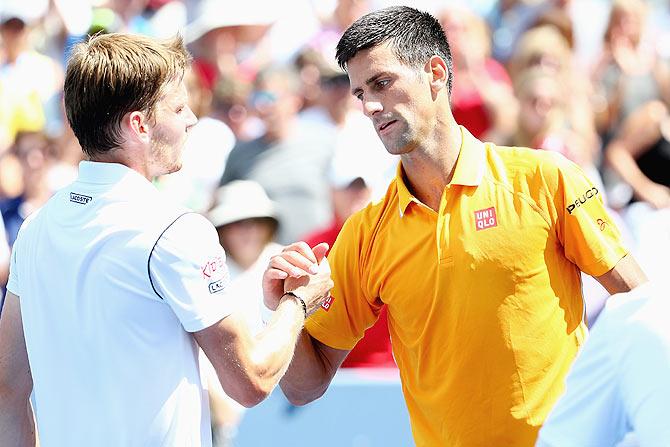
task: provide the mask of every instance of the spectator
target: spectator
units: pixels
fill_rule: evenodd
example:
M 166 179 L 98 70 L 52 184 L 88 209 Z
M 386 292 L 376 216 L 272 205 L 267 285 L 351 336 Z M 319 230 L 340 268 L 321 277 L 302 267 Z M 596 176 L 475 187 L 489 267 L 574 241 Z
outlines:
M 184 150 L 181 169 L 177 172 L 160 178 L 158 187 L 175 201 L 197 212 L 203 213 L 211 207 L 213 195 L 224 171 L 227 158 L 235 143 L 235 136 L 229 127 L 218 118 L 220 112 L 214 110 L 213 105 L 219 105 L 212 101 L 212 92 L 203 86 L 202 79 L 189 69 L 185 76 L 186 85 L 189 93 L 189 104 L 194 113 L 199 118 L 197 124 L 192 128 Z
M 54 191 L 49 185 L 49 172 L 53 162 L 50 156 L 50 142 L 43 133 L 35 132 L 23 132 L 18 135 L 12 150 L 19 162 L 21 177 L 21 192 L 18 196 L 0 200 L 0 211 L 4 219 L 9 243 L 12 247 L 18 234 L 20 227 L 26 218 L 44 204 L 50 198 Z
M 281 252 L 283 247 L 273 241 L 278 225 L 275 207 L 260 185 L 251 181 L 238 180 L 229 183 L 218 190 L 214 207 L 208 212 L 207 217 L 215 227 L 219 236 L 219 240 L 226 253 L 226 262 L 229 269 L 230 281 L 229 289 L 234 295 L 244 297 L 244 301 L 240 306 L 254 334 L 260 332 L 263 326 L 263 321 L 269 321 L 272 313 L 263 305 L 262 277 L 271 257 Z M 215 445 L 222 447 L 232 445 L 236 430 L 245 408 L 226 394 L 218 380 L 210 362 L 204 357 L 209 387 L 210 405 L 212 409 L 212 421 Z
M 249 81 L 254 78 L 259 68 L 272 62 L 271 43 L 267 36 L 272 26 L 279 18 L 277 5 L 263 0 L 261 5 L 257 2 L 239 2 L 234 7 L 226 8 L 224 2 L 217 0 L 201 0 L 195 7 L 195 19 L 188 24 L 185 30 L 185 36 L 194 55 L 193 68 L 204 81 L 206 88 L 213 89 L 221 76 L 237 76 Z
M 280 225 L 277 237 L 279 243 L 286 244 L 327 223 L 331 213 L 331 208 L 325 174 L 333 152 L 333 142 L 324 140 L 318 130 L 300 126 L 297 116 L 300 108 L 299 85 L 296 73 L 287 68 L 277 67 L 263 70 L 256 79 L 251 101 L 253 107 L 263 122 L 265 130 L 262 136 L 251 141 L 238 143 L 230 153 L 221 182 L 222 186 L 234 180 L 246 179 L 258 182 L 277 205 L 278 216 Z
M 237 142 L 248 141 L 259 137 L 263 131 L 263 125 L 259 118 L 250 109 L 249 100 L 252 89 L 252 83 L 238 76 L 223 75 L 217 82 L 212 93 L 212 111 L 213 117 L 222 121 L 230 128 L 234 135 Z
M 12 143 L 18 131 L 38 131 L 44 129 L 46 116 L 45 107 L 57 94 L 62 84 L 62 75 L 57 64 L 52 60 L 34 50 L 29 39 L 30 28 L 46 10 L 46 4 L 43 8 L 16 0 L 5 0 L 0 7 L 0 154 Z
M 648 5 L 642 0 L 615 0 L 612 5 L 608 23 L 604 38 L 604 47 L 594 70 L 594 83 L 597 89 L 597 93 L 603 105 L 598 109 L 597 120 L 598 130 L 605 139 L 610 138 L 628 115 L 643 104 L 652 100 L 661 100 L 668 104 L 670 100 L 670 68 L 665 61 L 660 60 L 653 47 L 647 45 L 643 39 Z
M 511 56 L 516 50 L 520 36 L 535 24 L 538 18 L 553 7 L 553 0 L 503 0 L 498 2 L 490 15 L 490 22 L 493 33 L 493 55 L 495 59 L 503 63 L 507 62 Z
M 323 242 L 332 247 L 345 221 L 356 212 L 362 209 L 369 203 L 372 196 L 372 190 L 369 185 L 373 182 L 375 167 L 363 161 L 340 157 L 335 157 L 329 171 L 334 217 L 329 225 L 303 238 L 307 244 L 311 247 Z M 375 324 L 366 331 L 365 335 L 352 350 L 342 364 L 342 368 L 355 367 L 395 367 L 388 328 L 387 308 L 383 305 L 378 319 Z
M 573 128 L 571 124 L 568 93 L 557 75 L 539 66 L 520 73 L 515 83 L 515 89 L 520 105 L 518 117 L 517 130 L 512 139 L 512 145 L 548 150 L 560 153 L 579 165 L 591 174 L 594 182 L 602 183 L 598 178 L 598 174 L 593 157 L 596 150 L 577 132 Z
M 593 108 L 591 102 L 593 91 L 590 81 L 584 72 L 579 69 L 566 39 L 552 26 L 545 25 L 530 29 L 521 36 L 517 47 L 509 62 L 510 74 L 515 85 L 519 86 L 522 73 L 531 68 L 540 67 L 552 74 L 561 87 L 561 96 L 564 100 L 566 125 L 576 134 L 583 143 L 584 147 L 589 151 L 588 158 L 599 164 L 600 158 L 600 141 L 595 126 Z
M 645 104 L 630 115 L 614 138 L 607 147 L 605 152 L 607 162 L 620 177 L 632 188 L 633 196 L 632 200 L 645 202 L 655 209 L 670 208 L 670 113 L 667 105 L 658 101 L 653 101 Z
M 501 143 L 508 141 L 517 126 L 515 121 L 517 102 L 513 95 L 511 81 L 504 67 L 490 56 L 491 51 L 490 32 L 485 21 L 464 7 L 450 7 L 443 10 L 440 15 L 440 21 L 450 41 L 454 66 L 454 84 L 452 92 L 452 110 L 455 120 L 467 128 L 476 138 Z

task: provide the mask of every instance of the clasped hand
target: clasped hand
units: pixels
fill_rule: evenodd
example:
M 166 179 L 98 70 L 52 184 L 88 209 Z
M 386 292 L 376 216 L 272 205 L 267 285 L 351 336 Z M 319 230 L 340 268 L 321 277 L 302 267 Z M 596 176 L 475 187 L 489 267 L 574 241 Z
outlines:
M 272 257 L 263 277 L 263 288 L 265 305 L 272 310 L 276 309 L 284 293 L 289 291 L 293 292 L 305 301 L 308 315 L 315 311 L 329 295 L 333 285 L 330 275 L 331 271 L 325 255 L 328 250 L 328 244 L 324 243 L 319 244 L 312 248 L 304 242 L 296 242 L 285 247 L 281 253 Z

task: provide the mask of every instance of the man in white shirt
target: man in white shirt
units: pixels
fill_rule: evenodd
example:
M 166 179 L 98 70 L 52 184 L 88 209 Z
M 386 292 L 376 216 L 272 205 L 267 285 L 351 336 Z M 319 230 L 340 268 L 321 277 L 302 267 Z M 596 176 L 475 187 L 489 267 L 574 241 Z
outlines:
M 255 405 L 268 395 L 288 367 L 304 319 L 320 305 L 332 286 L 327 261 L 320 262 L 327 248 L 294 244 L 271 261 L 262 282 L 267 301 L 281 300 L 274 317 L 263 331 L 253 336 L 238 308 L 245 299 L 228 290 L 228 272 L 215 229 L 205 218 L 167 202 L 151 183 L 151 178 L 179 170 L 187 132 L 197 121 L 188 106 L 183 76 L 189 58 L 180 37 L 162 43 L 142 36 L 111 34 L 95 36 L 74 48 L 65 79 L 64 96 L 68 121 L 90 161 L 81 162 L 78 180 L 61 190 L 23 224 L 11 255 L 7 302 L 0 323 L 0 446 L 35 445 L 33 411 L 41 446 L 211 446 L 209 409 L 198 362 L 198 345 L 208 356 L 226 392 L 246 407 Z M 291 293 L 284 293 L 285 270 L 303 281 Z M 29 403 L 30 390 L 34 390 L 34 408 Z
M 641 447 L 666 447 L 670 445 L 670 425 L 667 418 L 667 411 L 670 404 L 670 303 L 660 287 L 647 283 L 627 293 L 614 295 L 610 298 L 567 377 L 567 389 L 550 414 L 539 434 L 537 447 L 561 447 L 565 446 L 598 447 L 617 446 L 631 430 Z

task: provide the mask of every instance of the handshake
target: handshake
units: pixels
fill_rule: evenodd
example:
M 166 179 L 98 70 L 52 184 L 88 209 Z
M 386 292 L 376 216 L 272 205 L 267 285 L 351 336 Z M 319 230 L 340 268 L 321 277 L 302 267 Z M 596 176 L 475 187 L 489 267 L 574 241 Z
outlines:
M 330 295 L 333 284 L 330 267 L 325 256 L 329 248 L 328 244 L 321 243 L 312 248 L 304 242 L 297 242 L 285 247 L 281 253 L 272 257 L 263 277 L 263 289 L 265 306 L 274 311 L 282 300 L 295 299 L 299 301 L 303 308 L 306 318 L 317 310 Z

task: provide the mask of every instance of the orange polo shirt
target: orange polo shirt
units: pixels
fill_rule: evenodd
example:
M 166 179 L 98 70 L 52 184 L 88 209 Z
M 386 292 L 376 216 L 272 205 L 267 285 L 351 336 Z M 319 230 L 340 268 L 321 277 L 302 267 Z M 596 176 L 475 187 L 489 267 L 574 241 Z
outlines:
M 444 189 L 438 213 L 418 201 L 405 186 L 401 166 L 384 199 L 349 218 L 329 255 L 335 284 L 332 301 L 307 321 L 306 328 L 312 336 L 332 348 L 351 349 L 375 321 L 382 303 L 387 304 L 390 335 L 417 446 L 533 446 L 539 428 L 563 388 L 563 379 L 586 333 L 579 270 L 595 276 L 608 272 L 626 253 L 619 234 L 604 208 L 601 194 L 578 167 L 560 155 L 550 152 L 482 144 L 462 128 L 463 138 L 452 181 Z

